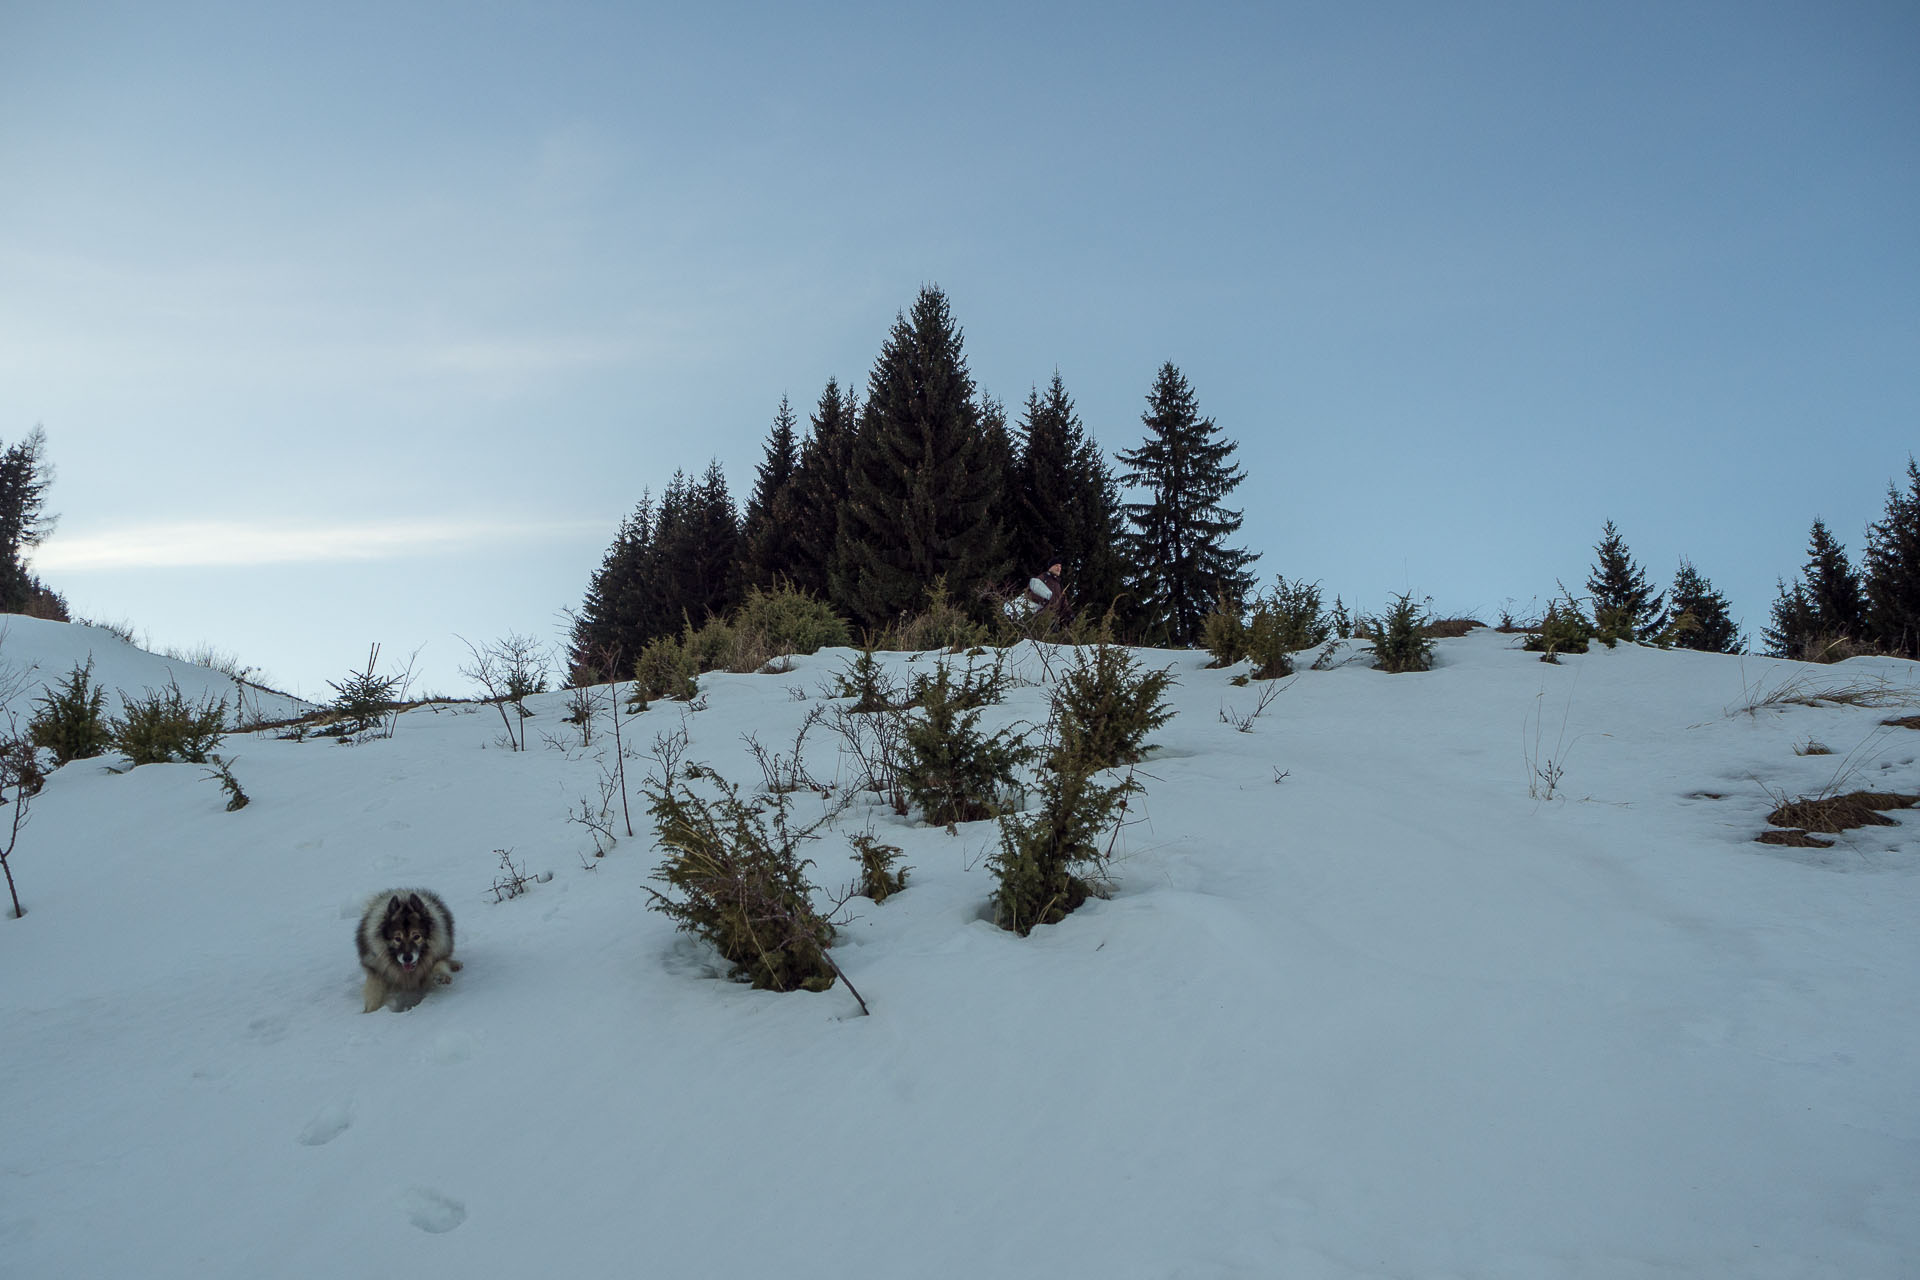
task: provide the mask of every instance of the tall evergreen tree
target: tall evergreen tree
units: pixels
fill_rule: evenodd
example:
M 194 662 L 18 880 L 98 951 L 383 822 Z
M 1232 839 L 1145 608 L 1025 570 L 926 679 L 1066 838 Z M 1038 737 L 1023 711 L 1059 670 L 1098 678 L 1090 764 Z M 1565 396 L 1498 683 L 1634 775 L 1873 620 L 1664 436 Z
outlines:
M 1910 454 L 1907 470 L 1909 484 L 1905 494 L 1890 483 L 1884 517 L 1869 526 L 1864 562 L 1866 619 L 1872 640 L 1884 651 L 1909 659 L 1920 657 L 1920 469 Z
M 1865 602 L 1860 577 L 1849 562 L 1843 545 L 1833 538 L 1821 519 L 1816 518 L 1810 530 L 1808 560 L 1803 570 L 1803 578 L 1816 625 L 1829 638 L 1860 639 L 1864 634 Z
M 763 459 L 756 471 L 756 484 L 742 517 L 740 539 L 742 585 L 770 588 L 782 578 L 790 578 L 796 556 L 792 485 L 798 466 L 799 441 L 796 433 L 797 419 L 786 396 L 782 396 L 767 442 Z
M 1806 656 L 1810 647 L 1808 642 L 1817 633 L 1812 607 L 1803 584 L 1796 582 L 1790 586 L 1782 579 L 1777 579 L 1778 596 L 1771 606 L 1769 625 L 1762 630 L 1761 638 L 1769 655 L 1788 658 L 1800 658 Z
M 1014 501 L 1013 550 L 1016 565 L 1023 569 L 1045 567 L 1044 557 L 1058 556 L 1072 564 L 1076 548 L 1072 548 L 1074 515 L 1074 433 L 1080 425 L 1057 369 L 1044 399 L 1037 388 L 1031 390 L 1022 415 L 1018 453 L 1010 487 Z
M 832 566 L 836 563 L 839 511 L 846 487 L 858 417 L 858 400 L 851 387 L 843 391 L 834 378 L 829 378 L 812 415 L 810 433 L 802 447 L 789 489 L 791 546 L 786 572 L 793 585 L 823 600 L 829 597 Z
M 1014 532 L 1017 520 L 1018 504 L 1014 481 L 1017 465 L 1017 450 L 1009 425 L 1004 401 L 983 393 L 980 398 L 981 429 L 986 441 L 987 467 L 1001 479 L 987 503 L 986 517 L 1001 533 L 1002 573 L 1010 578 L 1025 567 L 1014 557 Z
M 36 425 L 23 439 L 0 452 L 0 612 L 15 613 L 24 611 L 42 587 L 27 566 L 26 555 L 50 534 L 58 518 L 44 512 L 46 493 L 54 479 L 54 469 L 46 457 L 45 429 Z
M 1816 518 L 1810 528 L 1808 557 L 1796 582 L 1790 586 L 1782 582 L 1772 610 L 1772 624 L 1762 635 L 1770 651 L 1777 655 L 1820 662 L 1850 655 L 1853 643 L 1868 639 L 1863 591 L 1859 578 L 1847 558 L 1844 546 L 1834 539 L 1822 519 Z
M 1619 631 L 1641 641 L 1649 640 L 1661 633 L 1667 625 L 1668 615 L 1664 607 L 1665 592 L 1655 593 L 1644 571 L 1632 558 L 1622 536 L 1610 520 L 1604 525 L 1602 542 L 1594 548 L 1597 558 L 1586 583 L 1592 597 L 1595 619 L 1604 631 Z
M 831 580 L 831 598 L 860 624 L 875 628 L 921 605 L 936 578 L 943 578 L 956 601 L 975 602 L 979 589 L 1001 579 L 1008 567 L 1005 533 L 993 515 L 1005 478 L 998 472 L 996 445 L 984 425 L 964 356 L 962 335 L 939 288 L 923 287 L 909 315 L 899 315 L 872 371 L 849 467 Z
M 1149 433 L 1139 449 L 1118 453 L 1124 485 L 1148 490 L 1148 500 L 1123 504 L 1131 528 L 1122 535 L 1123 550 L 1136 576 L 1131 584 L 1137 614 L 1135 625 L 1144 638 L 1185 646 L 1197 642 L 1204 618 L 1222 597 L 1237 603 L 1252 586 L 1253 576 L 1244 570 L 1258 555 L 1226 546 L 1225 540 L 1242 526 L 1242 513 L 1223 506 L 1223 500 L 1245 478 L 1237 465 L 1228 461 L 1237 444 L 1219 437 L 1215 422 L 1200 417 L 1192 387 L 1171 361 L 1159 369 L 1143 419 Z
M 1730 614 L 1730 602 L 1683 555 L 1669 596 L 1675 618 L 1690 617 L 1694 625 L 1681 629 L 1674 642 L 1678 647 L 1706 652 L 1737 653 L 1744 650 L 1744 639 Z
M 1047 557 L 1058 557 L 1063 563 L 1068 598 L 1078 607 L 1105 611 L 1124 589 L 1124 564 L 1119 548 L 1124 526 L 1117 483 L 1103 454 L 1087 434 L 1057 369 L 1045 393 L 1032 390 L 1023 412 L 1013 483 L 1016 567 L 1043 568 Z
M 654 505 L 651 493 L 645 490 L 633 513 L 622 521 L 619 532 L 590 581 L 582 606 L 573 619 L 569 649 L 570 666 L 577 680 L 592 672 L 603 679 L 626 675 L 646 641 L 664 629 L 653 612 L 651 569 Z

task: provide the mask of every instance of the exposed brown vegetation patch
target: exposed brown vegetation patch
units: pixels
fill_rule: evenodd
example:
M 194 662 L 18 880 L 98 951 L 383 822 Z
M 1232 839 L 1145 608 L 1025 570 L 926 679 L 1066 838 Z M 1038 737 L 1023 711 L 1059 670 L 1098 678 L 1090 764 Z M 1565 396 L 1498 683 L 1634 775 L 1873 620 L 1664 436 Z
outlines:
M 1803 830 L 1769 830 L 1756 837 L 1757 842 L 1773 845 L 1800 848 L 1831 848 L 1835 842 L 1816 837 Z
M 1835 833 L 1854 828 L 1873 825 L 1896 825 L 1880 811 L 1909 808 L 1920 803 L 1920 796 L 1903 794 L 1858 791 L 1819 799 L 1801 798 L 1781 805 L 1766 817 L 1772 826 L 1826 833 Z
M 1908 716 L 1883 720 L 1882 724 L 1886 726 L 1920 730 L 1920 715 Z
M 1486 625 L 1477 619 L 1469 617 L 1460 617 L 1429 620 L 1420 629 L 1427 638 L 1458 638 Z

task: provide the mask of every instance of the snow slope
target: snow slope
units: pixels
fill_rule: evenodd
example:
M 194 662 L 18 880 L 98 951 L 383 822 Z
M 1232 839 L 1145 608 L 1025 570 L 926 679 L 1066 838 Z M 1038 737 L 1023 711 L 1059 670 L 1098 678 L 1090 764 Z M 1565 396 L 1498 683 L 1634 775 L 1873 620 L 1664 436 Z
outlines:
M 1155 736 L 1142 822 L 1124 833 L 1115 895 L 1023 940 L 983 920 L 992 823 L 935 830 L 865 808 L 841 823 L 902 844 L 914 869 L 906 893 L 860 911 L 835 954 L 874 1010 L 862 1018 L 848 993 L 772 995 L 719 980 L 715 957 L 645 906 L 656 855 L 635 794 L 636 831 L 600 860 L 567 813 L 595 792 L 612 740 L 582 750 L 558 694 L 536 699 L 531 751 L 506 752 L 492 708 L 423 708 L 401 717 L 395 737 L 346 746 L 251 736 L 224 744 L 254 803 L 232 814 L 198 767 L 71 765 L 51 778 L 13 863 L 29 914 L 0 929 L 0 1272 L 21 1277 L 410 1275 L 1098 1277 L 1911 1277 L 1920 1256 L 1920 847 L 1910 815 L 1814 851 L 1756 845 L 1771 788 L 1797 794 L 1833 780 L 1920 792 L 1920 732 L 1880 726 L 1889 709 L 1743 705 L 1794 680 L 1878 682 L 1919 701 L 1912 664 L 1857 660 L 1836 669 L 1626 647 L 1544 665 L 1485 631 L 1441 643 L 1435 672 L 1388 677 L 1359 660 L 1291 682 L 1245 733 L 1222 721 L 1259 699 L 1193 652 L 1143 655 L 1178 669 L 1177 718 Z M 662 702 L 623 726 L 630 748 L 685 723 L 694 755 L 737 780 L 757 779 L 741 735 L 784 749 L 847 653 L 807 657 L 789 674 L 705 677 L 703 710 Z M 435 887 L 456 912 L 463 973 L 410 1012 L 362 1015 L 350 931 L 364 896 L 396 883 Z M 493 903 L 500 849 L 552 880 Z M 852 878 L 850 850 L 835 836 L 812 847 L 824 887 Z M 1530 756 L 1566 769 L 1553 799 L 1529 796 Z M 1038 718 L 1045 691 L 1021 687 L 993 715 Z M 813 772 L 835 776 L 833 739 L 814 734 Z M 1796 755 L 1811 736 L 1837 754 Z
M 134 646 L 107 629 L 80 624 L 56 622 L 15 615 L 0 616 L 0 696 L 0 711 L 12 711 L 23 726 L 47 686 L 61 686 L 75 667 L 92 659 L 91 679 L 107 693 L 106 715 L 119 714 L 123 694 L 139 698 L 146 690 L 164 690 L 172 680 L 190 702 L 227 700 L 230 723 L 286 719 L 312 709 L 312 704 L 250 684 L 238 689 L 232 676 L 202 666 L 153 654 Z

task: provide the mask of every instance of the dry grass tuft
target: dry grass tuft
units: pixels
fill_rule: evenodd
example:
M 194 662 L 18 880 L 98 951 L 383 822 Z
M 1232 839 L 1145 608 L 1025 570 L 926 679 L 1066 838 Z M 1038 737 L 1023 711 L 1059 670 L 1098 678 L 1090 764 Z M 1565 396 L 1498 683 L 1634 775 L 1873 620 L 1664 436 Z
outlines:
M 1773 845 L 1800 848 L 1830 848 L 1834 845 L 1833 841 L 1816 837 L 1802 830 L 1769 830 L 1756 837 L 1757 842 Z
M 1473 617 L 1457 617 L 1430 620 L 1421 627 L 1422 633 L 1429 638 L 1457 638 L 1465 635 L 1475 629 L 1483 628 L 1486 624 Z
M 1795 705 L 1812 707 L 1843 706 L 1872 708 L 1911 705 L 1920 700 L 1920 695 L 1911 684 L 1902 685 L 1885 678 L 1873 677 L 1839 680 L 1823 672 L 1798 671 L 1787 674 L 1771 682 L 1764 676 L 1744 689 L 1742 699 L 1726 708 L 1729 715 L 1741 713 L 1755 714 L 1761 709 Z
M 1883 726 L 1920 730 L 1920 714 L 1903 717 L 1887 719 L 1881 722 Z
M 1781 805 L 1767 815 L 1767 820 L 1772 826 L 1826 833 L 1836 833 L 1853 828 L 1876 825 L 1895 825 L 1895 821 L 1879 811 L 1910 808 L 1920 803 L 1920 795 L 1858 791 L 1819 799 L 1800 798 Z

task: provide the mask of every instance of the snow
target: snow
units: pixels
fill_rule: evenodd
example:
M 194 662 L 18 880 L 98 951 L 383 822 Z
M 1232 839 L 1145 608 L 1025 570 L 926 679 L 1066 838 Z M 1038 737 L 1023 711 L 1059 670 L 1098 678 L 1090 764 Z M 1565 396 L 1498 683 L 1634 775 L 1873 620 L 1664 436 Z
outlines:
M 1142 654 L 1178 670 L 1177 718 L 1155 735 L 1138 822 L 1122 834 L 1114 895 L 1022 940 L 985 920 L 992 823 L 936 830 L 863 807 L 839 823 L 901 845 L 913 870 L 905 893 L 859 910 L 834 954 L 874 1010 L 864 1018 L 847 992 L 775 995 L 724 981 L 717 957 L 645 906 L 657 855 L 634 787 L 636 834 L 596 860 L 588 831 L 565 820 L 613 762 L 606 730 L 584 749 L 559 693 L 534 698 L 529 751 L 505 751 L 494 709 L 436 705 L 401 715 L 394 737 L 349 744 L 234 735 L 222 747 L 254 802 L 232 814 L 201 766 L 68 765 L 50 779 L 12 862 L 28 914 L 0 928 L 0 1272 L 26 1276 L 615 1275 L 1286 1277 L 1907 1277 L 1920 1257 L 1920 849 L 1910 812 L 1814 851 L 1756 845 L 1773 790 L 1799 794 L 1832 782 L 1920 792 L 1920 733 L 1880 725 L 1899 709 L 1746 704 L 1796 679 L 1877 683 L 1920 703 L 1912 663 L 1859 659 L 1834 669 L 1624 646 L 1545 665 L 1500 634 L 1439 641 L 1436 671 L 1388 676 L 1356 661 L 1299 675 L 1241 732 L 1262 691 L 1190 652 Z M 696 757 L 737 781 L 757 781 L 742 735 L 784 751 L 848 652 L 803 657 L 789 674 L 703 677 L 704 710 L 662 701 L 622 725 L 630 749 L 685 724 Z M 409 1012 L 361 1014 L 352 929 L 366 895 L 398 883 L 433 887 L 455 912 L 463 971 Z M 17 619 L 3 654 L 63 674 L 77 642 Z M 837 834 L 810 847 L 823 889 L 852 880 L 851 851 Z M 552 880 L 495 903 L 500 850 Z M 990 712 L 1000 723 L 1042 715 L 1045 690 L 1029 685 Z M 814 773 L 845 778 L 830 734 L 807 739 Z M 1045 651 L 1026 648 L 1016 670 L 1044 683 Z M 1545 800 L 1530 760 L 1565 765 Z M 1810 736 L 1837 755 L 1796 755 Z
M 251 684 L 239 687 L 232 676 L 181 660 L 167 658 L 141 650 L 105 628 L 0 614 L 0 712 L 12 712 L 23 725 L 48 686 L 60 687 L 74 668 L 91 660 L 90 680 L 106 692 L 106 716 L 119 715 L 125 694 L 138 698 L 148 690 L 165 690 L 172 680 L 190 704 L 226 700 L 230 723 L 291 718 L 311 709 L 313 704 Z

